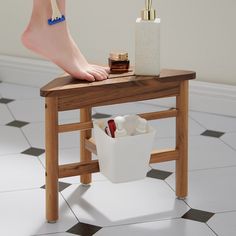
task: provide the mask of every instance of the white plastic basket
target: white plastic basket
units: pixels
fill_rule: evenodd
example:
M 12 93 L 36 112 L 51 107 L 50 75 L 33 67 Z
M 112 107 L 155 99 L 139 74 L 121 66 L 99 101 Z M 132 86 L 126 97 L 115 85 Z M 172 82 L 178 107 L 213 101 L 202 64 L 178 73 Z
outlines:
M 146 177 L 146 174 L 149 168 L 150 155 L 152 150 L 153 143 L 155 135 L 155 129 L 148 125 L 148 132 L 144 134 L 141 134 L 133 136 L 129 136 L 117 138 L 113 138 L 107 135 L 104 131 L 104 127 L 101 123 L 101 120 L 94 120 L 94 132 L 95 140 L 97 148 L 97 152 L 99 163 L 101 173 L 108 178 L 111 182 L 116 183 L 127 182 L 142 179 Z M 134 115 L 129 117 L 126 129 L 131 132 L 138 116 Z M 102 121 L 105 123 L 105 120 Z

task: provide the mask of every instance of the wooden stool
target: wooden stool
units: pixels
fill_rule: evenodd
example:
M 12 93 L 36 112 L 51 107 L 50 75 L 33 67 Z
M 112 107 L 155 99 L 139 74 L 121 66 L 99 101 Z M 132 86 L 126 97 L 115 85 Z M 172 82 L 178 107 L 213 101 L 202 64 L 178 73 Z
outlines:
M 76 80 L 67 75 L 58 78 L 41 88 L 41 96 L 45 97 L 45 113 L 46 117 L 45 121 L 46 141 L 46 217 L 49 223 L 58 221 L 58 179 L 60 178 L 81 175 L 81 183 L 88 184 L 92 182 L 91 173 L 99 172 L 99 165 L 97 160 L 91 160 L 91 153 L 96 154 L 96 146 L 91 134 L 92 125 L 91 111 L 93 107 L 152 99 L 168 97 L 176 97 L 176 108 L 164 111 L 139 114 L 142 117 L 148 120 L 176 117 L 176 148 L 174 149 L 153 151 L 150 158 L 150 163 L 157 163 L 176 160 L 176 196 L 180 198 L 186 198 L 188 189 L 188 86 L 188 80 L 195 79 L 197 73 L 189 71 L 169 70 L 162 70 L 160 77 L 146 76 L 136 76 L 131 72 L 120 75 L 110 75 L 110 79 L 103 81 L 89 82 Z M 58 133 L 80 130 L 80 162 L 59 166 L 58 161 Z M 74 109 L 80 109 L 80 123 L 58 125 L 58 112 L 65 111 Z

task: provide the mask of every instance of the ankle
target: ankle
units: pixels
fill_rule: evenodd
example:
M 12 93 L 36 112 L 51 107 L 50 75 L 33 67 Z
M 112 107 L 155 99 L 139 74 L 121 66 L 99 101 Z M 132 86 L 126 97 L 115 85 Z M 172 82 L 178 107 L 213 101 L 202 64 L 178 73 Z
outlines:
M 39 27 L 47 24 L 48 18 L 49 20 L 52 16 L 52 10 L 51 1 L 49 0 L 34 0 L 33 3 L 33 9 L 29 25 L 29 27 Z M 65 0 L 58 0 L 58 5 L 60 10 L 63 15 L 65 14 Z

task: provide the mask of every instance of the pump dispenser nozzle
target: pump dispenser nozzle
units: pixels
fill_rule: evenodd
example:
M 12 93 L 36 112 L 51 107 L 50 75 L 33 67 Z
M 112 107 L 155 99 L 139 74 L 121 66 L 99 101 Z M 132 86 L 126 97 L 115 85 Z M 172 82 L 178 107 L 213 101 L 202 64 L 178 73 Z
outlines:
M 146 9 L 142 10 L 141 15 L 142 20 L 151 21 L 156 19 L 156 13 L 155 9 L 152 8 L 152 0 L 145 0 L 145 8 Z

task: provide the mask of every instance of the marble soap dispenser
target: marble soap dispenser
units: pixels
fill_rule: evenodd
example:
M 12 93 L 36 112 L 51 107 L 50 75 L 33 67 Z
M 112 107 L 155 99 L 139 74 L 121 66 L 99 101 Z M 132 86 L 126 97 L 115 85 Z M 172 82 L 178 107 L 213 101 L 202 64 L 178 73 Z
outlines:
M 141 18 L 137 18 L 136 22 L 135 33 L 135 75 L 143 75 L 158 76 L 160 73 L 160 18 L 156 18 L 156 11 L 152 7 L 152 0 L 145 0 L 145 9 L 141 13 Z

